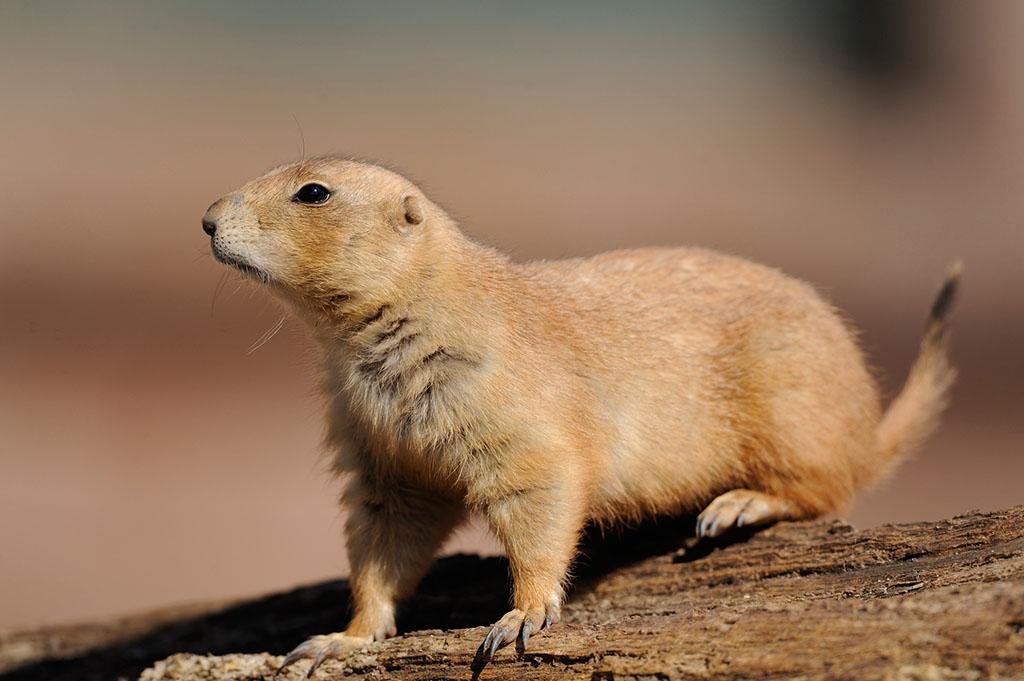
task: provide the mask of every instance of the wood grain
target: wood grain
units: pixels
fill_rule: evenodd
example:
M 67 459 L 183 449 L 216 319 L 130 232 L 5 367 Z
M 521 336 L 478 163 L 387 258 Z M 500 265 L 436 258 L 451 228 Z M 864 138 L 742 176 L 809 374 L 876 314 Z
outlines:
M 841 522 L 784 523 L 732 544 L 678 546 L 686 533 L 682 524 L 667 523 L 592 542 L 560 625 L 531 639 L 531 649 L 521 657 L 511 649 L 502 650 L 480 678 L 489 680 L 574 679 L 709 679 L 788 678 L 939 679 L 1024 678 L 1024 506 L 993 513 L 973 513 L 938 522 L 881 527 L 859 532 Z M 4 679 L 140 677 L 145 681 L 270 679 L 284 652 L 308 635 L 343 629 L 348 585 L 339 580 L 232 606 L 217 612 L 157 626 L 147 634 L 64 660 L 43 660 L 9 673 Z M 489 624 L 505 610 L 508 567 L 502 559 L 456 556 L 441 560 L 399 616 L 404 634 L 340 662 L 327 661 L 316 674 L 319 679 L 468 679 L 471 659 Z M 307 662 L 300 662 L 278 678 L 304 679 Z

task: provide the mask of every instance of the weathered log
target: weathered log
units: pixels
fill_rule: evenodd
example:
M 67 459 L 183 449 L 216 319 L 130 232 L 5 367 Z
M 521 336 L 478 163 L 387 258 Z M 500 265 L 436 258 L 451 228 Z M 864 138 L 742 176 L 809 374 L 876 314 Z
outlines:
M 559 626 L 534 636 L 525 655 L 506 648 L 483 673 L 481 679 L 663 679 L 822 678 L 932 679 L 1024 678 L 1024 506 L 994 513 L 973 513 L 934 523 L 919 523 L 857 531 L 842 522 L 784 523 L 734 543 L 677 549 L 684 529 L 669 523 L 588 544 L 589 550 Z M 270 679 L 286 651 L 311 634 L 338 630 L 344 627 L 347 583 L 336 581 L 235 605 L 215 613 L 159 626 L 147 635 L 62 661 L 40 661 L 3 678 L 108 679 L 140 675 L 143 681 Z M 489 624 L 507 609 L 508 568 L 502 559 L 456 556 L 441 560 L 400 615 L 401 635 L 341 661 L 327 661 L 316 673 L 319 679 L 469 679 L 472 658 Z M 309 664 L 301 661 L 278 678 L 302 679 Z

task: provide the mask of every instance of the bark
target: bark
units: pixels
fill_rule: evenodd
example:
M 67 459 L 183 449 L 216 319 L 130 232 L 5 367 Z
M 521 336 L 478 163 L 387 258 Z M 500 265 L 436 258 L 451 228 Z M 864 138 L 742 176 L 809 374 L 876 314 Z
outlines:
M 680 546 L 684 526 L 667 523 L 588 543 L 575 588 L 556 628 L 534 635 L 524 656 L 505 648 L 482 674 L 484 680 L 577 679 L 709 679 L 790 678 L 941 679 L 1024 678 L 1024 506 L 993 513 L 973 513 L 934 523 L 887 526 L 859 532 L 841 522 L 784 523 L 729 544 Z M 140 675 L 143 681 L 270 679 L 285 652 L 309 635 L 343 629 L 346 618 L 347 584 L 338 580 L 231 606 L 216 612 L 158 624 L 153 630 L 65 660 L 42 660 L 9 673 L 5 679 L 108 679 Z M 317 673 L 318 679 L 468 679 L 470 663 L 488 625 L 507 609 L 508 569 L 503 559 L 456 556 L 441 560 L 400 614 L 401 635 L 341 661 L 326 661 Z M 280 679 L 303 679 L 309 663 L 300 661 Z M 0 659 L 13 640 L 0 640 Z

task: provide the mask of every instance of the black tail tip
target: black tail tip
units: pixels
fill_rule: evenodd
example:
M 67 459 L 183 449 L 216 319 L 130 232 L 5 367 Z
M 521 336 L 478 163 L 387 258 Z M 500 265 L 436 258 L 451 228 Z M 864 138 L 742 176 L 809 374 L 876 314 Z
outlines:
M 963 262 L 959 259 L 950 268 L 942 287 L 933 304 L 930 314 L 930 323 L 942 322 L 948 315 L 954 304 L 957 294 L 963 269 Z

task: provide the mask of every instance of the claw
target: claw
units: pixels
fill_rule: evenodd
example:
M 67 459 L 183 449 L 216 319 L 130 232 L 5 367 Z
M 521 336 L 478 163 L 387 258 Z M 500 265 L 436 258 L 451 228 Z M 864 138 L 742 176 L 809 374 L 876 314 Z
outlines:
M 561 619 L 561 611 L 559 601 L 551 601 L 545 607 L 545 614 L 543 628 L 547 628 L 559 623 Z
M 532 634 L 533 624 L 532 619 L 527 618 L 524 622 L 521 628 L 517 648 L 518 651 L 521 655 L 527 648 L 531 632 Z
M 489 644 L 489 649 L 487 653 L 488 660 L 492 657 L 503 644 L 508 632 L 505 628 L 499 628 L 495 627 L 490 633 L 488 637 L 490 639 Z
M 488 636 L 480 646 L 477 651 L 471 664 L 472 677 L 472 681 L 476 681 L 493 656 L 493 652 L 488 652 L 490 632 Z
M 326 658 L 331 648 L 325 645 L 318 653 L 306 674 L 307 679 L 311 678 L 316 670 L 323 662 Z
M 482 671 L 493 658 L 495 653 L 504 645 L 510 642 L 509 638 L 510 630 L 500 621 L 491 628 L 477 651 L 472 664 L 471 669 L 473 673 L 473 680 L 477 679 Z
M 307 654 L 311 641 L 306 641 L 298 646 L 289 653 L 278 668 L 274 675 L 275 677 L 280 674 L 283 670 L 297 661 L 304 658 Z

